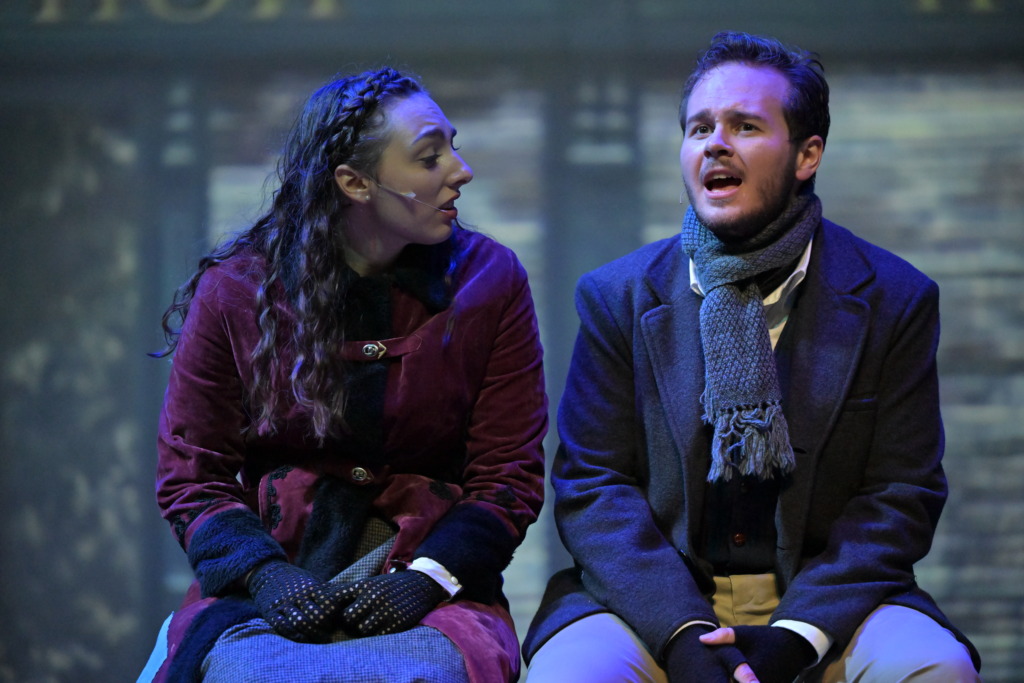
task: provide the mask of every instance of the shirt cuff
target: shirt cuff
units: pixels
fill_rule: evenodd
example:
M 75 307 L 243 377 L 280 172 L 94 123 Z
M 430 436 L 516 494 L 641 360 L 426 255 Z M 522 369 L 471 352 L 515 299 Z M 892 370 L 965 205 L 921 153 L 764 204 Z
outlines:
M 450 597 L 453 597 L 463 589 L 457 578 L 450 574 L 442 565 L 431 559 L 426 557 L 418 557 L 407 568 L 415 570 L 425 574 L 433 579 L 443 588 L 448 592 Z
M 802 636 L 809 641 L 817 653 L 818 657 L 816 664 L 822 659 L 831 646 L 834 639 L 824 632 L 808 623 L 792 620 L 778 620 L 771 625 L 774 627 L 779 627 L 788 629 Z

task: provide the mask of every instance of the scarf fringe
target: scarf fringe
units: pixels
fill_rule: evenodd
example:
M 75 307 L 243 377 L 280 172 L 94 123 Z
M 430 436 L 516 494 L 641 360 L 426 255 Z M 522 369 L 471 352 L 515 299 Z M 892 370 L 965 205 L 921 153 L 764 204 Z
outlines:
M 795 468 L 795 458 L 788 436 L 788 427 L 780 404 L 774 402 L 760 406 L 723 410 L 712 420 L 706 415 L 704 419 L 715 426 L 711 450 L 712 461 L 708 477 L 709 482 L 730 480 L 734 473 L 744 476 L 756 476 L 763 481 L 773 478 L 776 472 L 784 476 Z

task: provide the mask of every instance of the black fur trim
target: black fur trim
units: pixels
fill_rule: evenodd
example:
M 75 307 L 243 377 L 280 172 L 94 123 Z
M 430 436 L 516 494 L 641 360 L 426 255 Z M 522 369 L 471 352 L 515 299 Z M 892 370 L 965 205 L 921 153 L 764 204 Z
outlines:
M 354 557 L 376 489 L 371 486 L 357 486 L 337 478 L 324 476 L 317 482 L 312 511 L 308 520 L 295 564 L 309 571 L 322 580 L 328 580 L 350 564 Z
M 354 277 L 348 284 L 343 313 L 344 318 L 343 325 L 347 339 L 378 339 L 390 336 L 391 330 L 391 301 L 390 282 L 383 276 Z
M 383 448 L 384 438 L 381 426 L 389 360 L 382 361 L 360 362 L 347 363 L 345 383 L 347 396 L 344 417 L 350 431 L 348 447 L 352 452 L 357 453 L 362 461 L 372 464 L 384 464 Z
M 408 245 L 400 254 L 392 271 L 383 274 L 361 277 L 350 269 L 346 270 L 343 285 L 344 303 L 341 309 L 342 325 L 347 340 L 385 339 L 392 336 L 391 306 L 392 286 L 398 287 L 422 302 L 431 313 L 437 313 L 451 306 L 452 288 L 450 273 L 459 240 L 457 229 L 447 241 L 438 245 Z M 390 358 L 379 361 L 361 361 L 347 362 L 344 367 L 346 400 L 344 419 L 349 429 L 350 448 L 366 462 L 384 464 L 383 437 L 381 424 Z
M 496 601 L 500 594 L 502 582 L 501 573 L 508 565 L 519 542 L 519 538 L 509 533 L 503 523 L 493 514 L 471 503 L 463 502 L 452 508 L 441 520 L 416 551 L 413 557 L 427 557 L 443 565 L 463 586 L 460 597 L 488 604 Z
M 437 313 L 449 307 L 452 300 L 453 285 L 447 277 L 453 261 L 453 255 L 457 259 L 460 229 L 456 229 L 448 240 L 441 244 L 428 246 L 411 244 L 405 247 L 396 262 L 393 275 L 396 286 L 410 294 L 423 303 L 431 313 Z
M 188 548 L 188 559 L 199 582 L 203 597 L 223 595 L 254 567 L 271 558 L 286 559 L 286 554 L 278 542 L 268 533 L 255 513 L 247 509 L 233 509 L 217 514 L 205 522 L 193 535 Z
M 383 463 L 383 437 L 381 426 L 389 360 L 366 362 L 362 361 L 346 362 L 345 367 L 345 391 L 347 396 L 344 417 L 350 431 L 349 448 L 358 453 L 365 462 Z M 345 337 L 351 340 L 384 339 L 391 336 L 391 284 L 384 276 L 356 277 L 349 284 L 343 309 Z
M 232 596 L 218 600 L 199 613 L 189 626 L 178 647 L 168 669 L 167 680 L 175 682 L 199 683 L 202 678 L 201 666 L 217 640 L 227 629 L 259 616 L 259 612 L 252 601 L 238 596 Z

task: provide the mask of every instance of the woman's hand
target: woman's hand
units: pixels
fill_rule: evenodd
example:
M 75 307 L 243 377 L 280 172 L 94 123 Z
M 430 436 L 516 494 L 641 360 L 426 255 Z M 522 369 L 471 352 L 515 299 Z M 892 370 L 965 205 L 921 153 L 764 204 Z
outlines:
M 343 590 L 347 587 L 323 582 L 307 571 L 282 560 L 271 560 L 257 567 L 248 578 L 247 587 L 261 615 L 277 633 L 292 640 L 300 642 L 327 642 L 340 619 L 341 610 L 348 603 L 343 600 Z
M 373 577 L 349 584 L 343 588 L 342 600 L 347 606 L 342 614 L 342 622 L 349 631 L 361 636 L 381 635 L 408 630 L 450 595 L 435 580 L 423 573 L 415 570 L 406 570 Z

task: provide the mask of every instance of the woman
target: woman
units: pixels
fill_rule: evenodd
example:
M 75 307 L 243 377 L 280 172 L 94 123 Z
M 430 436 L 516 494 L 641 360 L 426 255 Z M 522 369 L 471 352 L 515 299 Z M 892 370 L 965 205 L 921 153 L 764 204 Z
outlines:
M 542 505 L 543 439 L 547 426 L 539 337 L 525 271 L 509 249 L 458 226 L 456 200 L 473 175 L 454 147 L 455 130 L 416 80 L 387 68 L 335 81 L 313 94 L 292 130 L 279 168 L 280 184 L 271 208 L 256 224 L 204 259 L 163 317 L 169 348 L 175 355 L 159 428 L 158 502 L 195 570 L 196 581 L 160 636 L 168 655 L 153 654 L 158 680 L 504 681 L 519 677 L 518 643 L 501 588 L 501 574 Z

